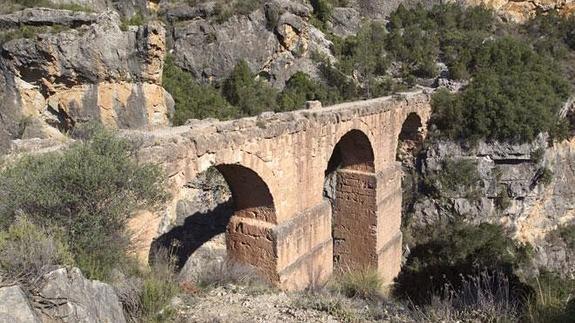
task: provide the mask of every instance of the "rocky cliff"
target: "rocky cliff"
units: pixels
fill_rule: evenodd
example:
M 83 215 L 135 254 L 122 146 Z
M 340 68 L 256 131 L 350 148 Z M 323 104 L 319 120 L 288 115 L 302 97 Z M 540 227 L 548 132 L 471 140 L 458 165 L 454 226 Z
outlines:
M 0 32 L 5 34 L 31 32 L 37 33 L 28 38 L 18 38 L 2 44 L 0 92 L 1 101 L 0 120 L 3 138 L 60 138 L 77 124 L 90 120 L 97 120 L 107 125 L 122 128 L 151 128 L 168 126 L 173 104 L 171 97 L 161 86 L 162 75 L 165 53 L 165 30 L 161 23 L 153 22 L 137 27 L 123 27 L 119 14 L 113 10 L 100 13 L 83 13 L 64 10 L 42 9 L 27 9 L 11 14 L 0 16 Z
M 429 225 L 459 220 L 477 224 L 486 222 L 502 224 L 519 241 L 530 244 L 534 249 L 535 268 L 545 268 L 571 276 L 575 275 L 575 255 L 556 234 L 558 229 L 575 221 L 575 188 L 572 184 L 575 180 L 575 139 L 555 144 L 549 147 L 545 136 L 540 136 L 538 140 L 530 144 L 515 145 L 496 143 L 480 143 L 472 148 L 449 141 L 435 141 L 422 150 L 419 161 L 419 175 L 421 181 L 415 191 L 420 194 L 415 199 L 413 204 L 407 206 L 404 210 L 409 228 L 416 232 Z

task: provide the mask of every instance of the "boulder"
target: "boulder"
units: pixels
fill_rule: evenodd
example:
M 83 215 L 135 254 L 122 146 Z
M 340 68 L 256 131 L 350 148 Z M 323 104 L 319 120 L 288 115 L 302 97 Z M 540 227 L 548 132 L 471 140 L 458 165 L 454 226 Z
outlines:
M 26 296 L 19 286 L 12 286 L 10 287 L 6 287 L 0 288 L 0 322 L 13 323 L 39 323 L 41 322 L 36 313 L 30 305 Z
M 61 268 L 48 273 L 43 278 L 43 283 L 38 292 L 39 296 L 49 300 L 58 300 L 57 305 L 44 310 L 43 322 L 100 322 L 121 323 L 126 322 L 121 305 L 117 296 L 114 291 L 113 287 L 102 282 L 89 280 L 85 278 L 78 268 L 66 269 L 68 268 Z

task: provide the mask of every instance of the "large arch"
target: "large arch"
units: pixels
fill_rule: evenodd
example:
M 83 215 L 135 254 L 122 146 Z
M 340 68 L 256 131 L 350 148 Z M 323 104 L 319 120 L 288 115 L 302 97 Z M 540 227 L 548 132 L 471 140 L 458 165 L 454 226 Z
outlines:
M 182 224 L 173 228 L 155 240 L 151 251 L 152 255 L 162 248 L 170 249 L 177 257 L 179 261 L 179 267 L 193 272 L 195 268 L 188 268 L 187 260 L 205 244 L 225 234 L 225 253 L 224 257 L 233 262 L 251 266 L 259 272 L 267 279 L 273 282 L 277 281 L 276 265 L 277 261 L 276 238 L 272 231 L 277 221 L 274 200 L 266 182 L 253 170 L 239 164 L 218 164 L 197 175 L 212 178 L 220 177 L 227 185 L 231 198 L 221 201 L 208 210 L 197 210 L 191 208 Z M 180 214 L 186 212 L 186 206 L 194 203 L 189 200 L 179 200 L 177 209 Z M 192 266 L 201 266 L 202 259 L 194 259 Z M 200 200 L 206 196 L 199 196 Z M 220 261 L 213 258 L 209 260 Z
M 359 130 L 353 129 L 346 133 L 334 147 L 325 172 L 325 178 L 324 196 L 330 200 L 332 205 L 332 218 L 333 258 L 334 270 L 338 271 L 377 266 L 376 257 L 377 233 L 375 229 L 377 227 L 376 182 L 374 163 L 374 154 L 371 143 L 366 134 Z

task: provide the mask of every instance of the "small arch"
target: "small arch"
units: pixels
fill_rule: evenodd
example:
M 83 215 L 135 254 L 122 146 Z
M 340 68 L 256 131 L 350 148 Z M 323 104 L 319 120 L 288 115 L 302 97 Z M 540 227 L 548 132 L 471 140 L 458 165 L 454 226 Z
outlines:
M 150 257 L 151 261 L 159 250 L 168 249 L 176 258 L 178 268 L 182 270 L 187 277 L 194 276 L 197 272 L 231 260 L 252 267 L 269 279 L 273 275 L 272 271 L 275 261 L 273 253 L 264 254 L 262 250 L 272 250 L 275 243 L 272 235 L 258 248 L 244 247 L 244 242 L 254 239 L 252 230 L 238 230 L 237 226 L 247 220 L 247 226 L 259 226 L 268 231 L 276 221 L 276 216 L 273 198 L 267 184 L 253 169 L 237 164 L 218 164 L 201 173 L 183 187 L 176 208 L 178 225 L 159 237 L 153 242 Z
M 354 129 L 342 136 L 334 148 L 325 172 L 324 195 L 331 202 L 332 208 L 332 223 L 333 257 L 334 269 L 340 271 L 371 266 L 376 243 L 375 237 L 371 234 L 373 226 L 377 224 L 376 211 L 376 194 L 374 158 L 374 154 L 370 140 L 362 131 Z
M 416 112 L 411 112 L 404 121 L 398 137 L 398 142 L 396 152 L 396 160 L 401 161 L 404 166 L 413 167 L 414 165 L 416 155 L 422 147 L 423 142 L 425 135 L 423 124 L 420 117 Z

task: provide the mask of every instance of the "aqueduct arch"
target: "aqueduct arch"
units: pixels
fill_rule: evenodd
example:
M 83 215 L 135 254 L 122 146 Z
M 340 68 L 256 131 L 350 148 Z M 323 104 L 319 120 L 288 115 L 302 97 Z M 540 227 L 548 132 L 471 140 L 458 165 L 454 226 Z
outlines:
M 177 203 L 187 182 L 211 166 L 216 166 L 225 177 L 233 193 L 235 211 L 228 226 L 229 245 L 238 259 L 256 266 L 274 283 L 285 289 L 301 289 L 318 280 L 325 280 L 333 271 L 334 255 L 340 256 L 335 268 L 348 266 L 354 268 L 368 266 L 377 269 L 384 281 L 390 283 L 399 272 L 402 252 L 401 219 L 401 168 L 396 159 L 398 143 L 424 126 L 431 112 L 429 93 L 415 92 L 390 97 L 347 103 L 324 108 L 280 113 L 266 113 L 261 116 L 230 121 L 196 121 L 185 126 L 144 133 L 129 131 L 129 135 L 141 137 L 143 143 L 139 153 L 140 161 L 161 163 L 165 166 L 174 198 L 157 220 L 160 235 L 168 230 L 177 210 Z M 326 173 L 334 170 L 337 175 L 334 206 L 323 196 Z M 342 239 L 356 244 L 338 244 Z M 335 248 L 332 236 L 332 223 L 334 227 Z
M 374 174 L 374 156 L 372 147 L 368 137 L 361 131 L 354 129 L 346 133 L 337 143 L 330 158 L 326 171 L 326 192 L 332 204 L 332 215 L 333 261 L 335 270 L 342 271 L 365 267 L 376 266 L 371 262 L 370 247 L 375 246 L 375 235 L 370 232 L 377 224 L 375 198 L 375 187 L 369 183 Z

